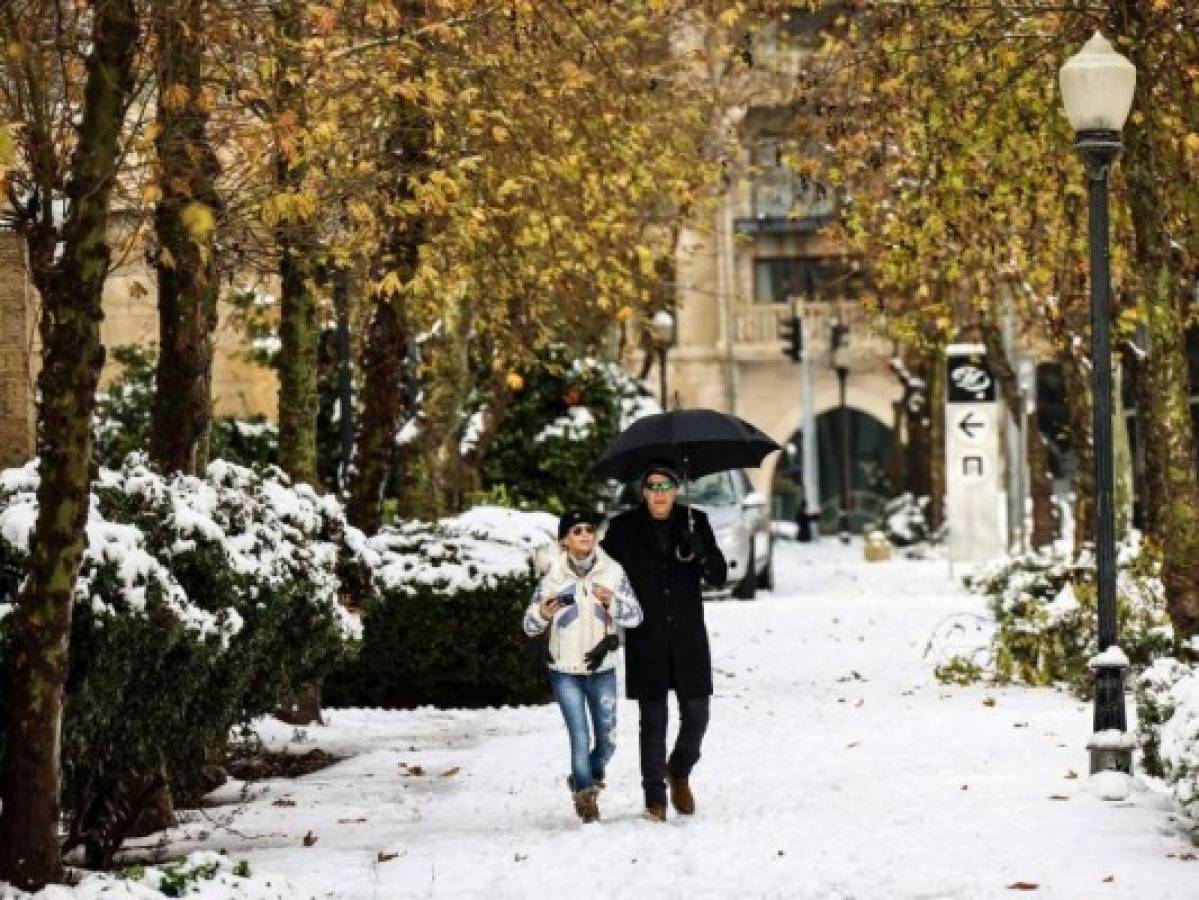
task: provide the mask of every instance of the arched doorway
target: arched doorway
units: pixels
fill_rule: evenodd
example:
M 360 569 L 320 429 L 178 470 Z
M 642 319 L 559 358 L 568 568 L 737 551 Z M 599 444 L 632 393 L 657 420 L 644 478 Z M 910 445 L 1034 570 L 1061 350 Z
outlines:
M 848 470 L 849 524 L 852 531 L 859 532 L 880 518 L 883 504 L 897 492 L 888 476 L 889 464 L 894 447 L 894 435 L 892 429 L 870 414 L 847 406 L 849 461 Z M 818 415 L 816 419 L 817 451 L 819 474 L 821 529 L 826 534 L 837 529 L 840 505 L 840 407 L 835 407 Z M 785 445 L 774 475 L 772 490 L 773 513 L 776 519 L 793 521 L 798 512 L 803 482 L 803 432 L 798 428 Z

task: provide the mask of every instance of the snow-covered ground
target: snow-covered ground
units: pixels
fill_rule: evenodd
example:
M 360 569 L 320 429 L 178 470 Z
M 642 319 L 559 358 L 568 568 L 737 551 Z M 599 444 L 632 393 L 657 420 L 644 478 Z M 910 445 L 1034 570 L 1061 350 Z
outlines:
M 703 758 L 692 778 L 699 812 L 658 825 L 641 818 L 636 705 L 622 701 L 617 750 L 601 800 L 602 823 L 584 826 L 575 817 L 565 784 L 568 742 L 556 707 L 466 711 L 330 710 L 326 726 L 297 731 L 273 721 L 262 726 L 269 743 L 300 753 L 318 747 L 348 759 L 302 779 L 257 783 L 239 800 L 239 785 L 227 785 L 217 795 L 229 800 L 171 833 L 170 853 L 224 849 L 262 881 L 274 873 L 290 882 L 277 896 L 325 898 L 604 898 L 627 896 L 697 898 L 991 898 L 1027 891 L 1058 898 L 1194 898 L 1199 880 L 1198 850 L 1172 828 L 1168 801 L 1150 789 L 1121 802 L 1102 801 L 1087 790 L 1085 745 L 1090 729 L 1090 708 L 1062 691 L 941 686 L 924 654 L 931 635 L 953 613 L 982 613 L 982 603 L 951 581 L 944 561 L 861 562 L 861 544 L 779 542 L 776 591 L 751 602 L 713 602 L 708 607 L 717 689 Z

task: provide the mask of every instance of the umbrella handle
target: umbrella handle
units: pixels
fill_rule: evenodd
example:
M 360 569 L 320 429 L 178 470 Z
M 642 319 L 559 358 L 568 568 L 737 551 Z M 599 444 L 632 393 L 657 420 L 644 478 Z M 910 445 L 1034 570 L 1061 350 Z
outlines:
M 695 552 L 690 552 L 684 553 L 681 547 L 676 547 L 676 559 L 685 564 L 694 561 L 695 557 Z M 683 462 L 683 470 L 682 474 L 684 495 L 686 495 L 686 485 L 687 479 L 688 459 L 684 449 Z M 688 531 L 694 532 L 694 523 L 693 512 L 690 504 L 688 502 L 687 507 Z

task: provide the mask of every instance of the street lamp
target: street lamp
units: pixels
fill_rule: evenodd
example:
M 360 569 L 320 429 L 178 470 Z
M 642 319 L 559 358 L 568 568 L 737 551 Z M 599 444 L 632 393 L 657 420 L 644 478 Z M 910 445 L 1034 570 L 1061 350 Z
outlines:
M 668 408 L 667 395 L 666 357 L 668 349 L 675 342 L 675 318 L 668 310 L 660 309 L 652 317 L 648 326 L 652 343 L 657 353 L 659 372 L 660 401 L 663 411 Z
M 840 454 L 839 479 L 839 534 L 842 543 L 849 543 L 850 533 L 848 517 L 850 472 L 848 415 L 847 404 L 847 380 L 849 372 L 848 325 L 839 321 L 833 323 L 831 332 L 830 365 L 835 370 L 839 385 L 839 408 L 838 415 Z
M 1094 733 L 1088 745 L 1091 773 L 1107 770 L 1131 773 L 1131 746 L 1128 740 L 1124 698 L 1124 674 L 1128 661 L 1118 649 L 1114 525 L 1114 499 L 1110 325 L 1110 270 L 1108 216 L 1108 177 L 1111 164 L 1122 150 L 1121 131 L 1130 109 L 1136 81 L 1136 68 L 1097 31 L 1081 50 L 1060 68 L 1059 79 L 1065 111 L 1076 133 L 1075 147 L 1084 161 L 1088 178 L 1090 277 L 1093 392 L 1093 430 L 1096 507 L 1096 536 L 1099 654 L 1090 664 L 1095 671 Z

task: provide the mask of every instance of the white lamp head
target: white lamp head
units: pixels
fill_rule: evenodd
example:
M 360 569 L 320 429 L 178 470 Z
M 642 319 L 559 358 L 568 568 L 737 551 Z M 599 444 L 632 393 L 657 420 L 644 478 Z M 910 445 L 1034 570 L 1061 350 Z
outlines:
M 649 323 L 650 334 L 655 345 L 661 347 L 666 347 L 673 343 L 674 339 L 675 318 L 668 310 L 659 309 L 652 317 Z
M 1059 72 L 1059 82 L 1066 114 L 1076 132 L 1093 130 L 1121 131 L 1128 116 L 1135 88 L 1136 70 L 1129 60 L 1114 50 L 1100 32 L 1096 31 L 1082 49 L 1063 64 Z

